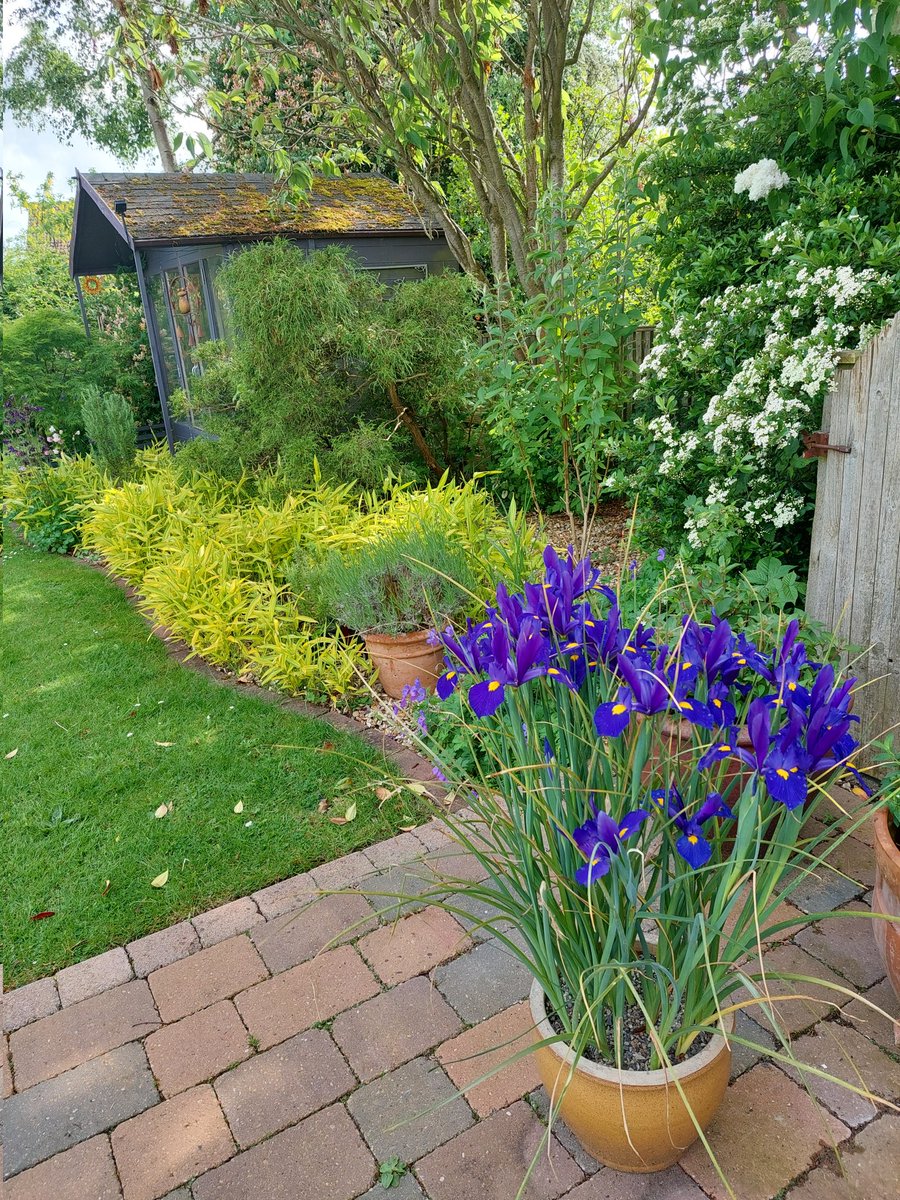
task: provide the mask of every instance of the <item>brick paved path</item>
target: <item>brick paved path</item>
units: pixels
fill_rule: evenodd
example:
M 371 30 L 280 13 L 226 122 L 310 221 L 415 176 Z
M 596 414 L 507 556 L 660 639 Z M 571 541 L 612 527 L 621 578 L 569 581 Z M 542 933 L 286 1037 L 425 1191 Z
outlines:
M 4 998 L 5 1200 L 418 1200 L 512 1200 L 542 1135 L 546 1098 L 527 1057 L 457 1096 L 527 1037 L 527 974 L 477 918 L 452 918 L 440 909 L 409 902 L 398 915 L 394 902 L 355 889 L 422 893 L 435 872 L 474 879 L 479 865 L 450 845 L 439 821 L 420 828 L 25 986 Z M 739 1200 L 895 1200 L 900 1193 L 900 1117 L 807 1075 L 817 1106 L 790 1073 L 735 1045 L 733 1085 L 708 1136 Z M 559 1124 L 526 1192 L 528 1200 L 718 1200 L 728 1195 L 699 1145 L 662 1176 L 629 1176 L 599 1168 Z M 812 1001 L 783 1004 L 798 1057 L 852 1080 L 856 1068 L 875 1093 L 900 1099 L 896 1023 L 874 1017 L 856 1000 L 839 1011 Z M 770 950 L 769 963 L 849 984 L 895 1014 L 868 923 L 849 919 L 810 926 Z M 842 846 L 835 865 L 851 877 L 812 881 L 793 898 L 804 911 L 866 904 L 873 858 L 863 834 Z M 396 1155 L 412 1168 L 397 1188 L 385 1192 L 376 1181 L 378 1164 Z M 297 919 L 293 914 L 322 887 L 354 890 L 320 899 Z M 767 1040 L 766 1030 L 742 1017 L 748 1036 Z M 846 1178 L 838 1175 L 830 1144 L 840 1147 Z

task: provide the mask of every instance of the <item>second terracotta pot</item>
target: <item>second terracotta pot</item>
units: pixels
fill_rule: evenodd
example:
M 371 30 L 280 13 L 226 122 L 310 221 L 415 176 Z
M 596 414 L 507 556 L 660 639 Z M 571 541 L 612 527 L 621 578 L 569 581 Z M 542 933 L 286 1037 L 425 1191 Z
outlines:
M 874 936 L 886 968 L 889 979 L 896 995 L 900 1000 L 900 850 L 893 836 L 887 809 L 880 809 L 874 818 L 876 872 L 872 901 L 872 912 L 884 914 L 894 919 L 889 922 L 879 918 L 873 921 Z
M 437 679 L 443 670 L 443 649 L 439 646 L 433 646 L 428 643 L 429 631 L 423 630 L 396 636 L 384 634 L 370 633 L 364 635 L 365 644 L 371 660 L 378 672 L 379 681 L 386 694 L 393 698 L 401 698 L 404 686 L 410 686 L 417 680 L 426 691 L 433 692 Z
M 581 1058 L 576 1061 L 572 1051 L 562 1040 L 535 1050 L 537 1069 L 554 1105 L 559 1104 L 559 1115 L 589 1154 L 607 1166 L 623 1172 L 646 1173 L 661 1171 L 675 1163 L 699 1136 L 691 1113 L 702 1130 L 706 1128 L 721 1103 L 728 1083 L 732 1053 L 725 1037 L 717 1033 L 699 1053 L 668 1070 L 637 1071 L 619 1070 Z M 546 1014 L 544 993 L 536 980 L 529 996 L 537 1041 L 556 1036 Z M 733 1015 L 729 1014 L 722 1023 L 726 1035 L 733 1030 Z M 676 1076 L 684 1097 L 675 1083 Z

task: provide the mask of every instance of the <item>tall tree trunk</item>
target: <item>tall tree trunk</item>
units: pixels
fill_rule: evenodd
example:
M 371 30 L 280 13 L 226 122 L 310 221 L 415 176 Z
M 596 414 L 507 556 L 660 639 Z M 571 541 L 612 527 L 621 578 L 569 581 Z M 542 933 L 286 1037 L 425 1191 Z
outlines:
M 444 472 L 436 460 L 427 443 L 420 427 L 408 405 L 404 405 L 399 396 L 396 383 L 390 382 L 387 386 L 388 395 L 392 405 L 400 421 L 405 425 L 422 457 L 430 471 L 435 477 L 440 477 Z
M 139 67 L 138 76 L 142 96 L 156 145 L 163 171 L 173 173 L 178 170 L 169 133 L 162 114 L 156 93 L 151 85 L 149 74 L 143 69 Z

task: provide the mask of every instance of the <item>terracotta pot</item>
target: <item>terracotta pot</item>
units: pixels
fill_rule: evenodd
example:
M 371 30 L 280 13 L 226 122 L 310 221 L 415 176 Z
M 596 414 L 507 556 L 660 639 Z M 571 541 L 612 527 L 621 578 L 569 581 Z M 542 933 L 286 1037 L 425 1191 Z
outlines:
M 396 636 L 371 633 L 363 636 L 371 660 L 377 669 L 380 684 L 387 695 L 393 698 L 401 698 L 404 686 L 411 686 L 417 679 L 426 691 L 433 691 L 438 677 L 442 672 L 443 652 L 441 647 L 428 645 L 428 630 Z
M 579 1058 L 570 1079 L 574 1055 L 562 1040 L 534 1051 L 538 1070 L 548 1094 L 560 1104 L 559 1114 L 588 1153 L 607 1166 L 623 1172 L 646 1173 L 661 1171 L 675 1163 L 698 1137 L 698 1132 L 674 1081 L 676 1076 L 699 1126 L 705 1130 L 720 1105 L 728 1083 L 732 1053 L 725 1037 L 717 1033 L 702 1051 L 670 1070 L 634 1071 L 620 1070 Z M 535 1028 L 535 1041 L 556 1036 L 546 1016 L 544 994 L 536 980 L 529 995 Z M 733 1031 L 733 1013 L 722 1021 L 725 1034 Z
M 890 820 L 887 810 L 883 808 L 875 814 L 874 820 L 876 869 L 872 905 L 873 912 L 882 913 L 893 918 L 893 923 L 880 919 L 873 921 L 875 939 L 886 968 L 889 979 L 896 995 L 900 1000 L 900 851 L 892 833 Z

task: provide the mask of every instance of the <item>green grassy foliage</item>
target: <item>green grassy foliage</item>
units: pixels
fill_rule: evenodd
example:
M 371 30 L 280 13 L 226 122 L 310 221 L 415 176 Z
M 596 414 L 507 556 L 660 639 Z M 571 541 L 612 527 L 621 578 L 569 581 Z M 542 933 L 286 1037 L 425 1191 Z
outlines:
M 88 566 L 14 544 L 8 556 L 3 634 L 6 686 L 0 723 L 6 800 L 0 816 L 5 868 L 0 913 L 6 985 L 17 985 L 385 837 L 425 816 L 423 801 L 404 791 L 379 805 L 373 786 L 389 776 L 389 764 L 360 740 L 206 679 L 174 661 L 114 585 Z M 340 826 L 331 822 L 356 802 L 356 818 Z M 157 889 L 150 882 L 167 870 L 168 882 Z M 173 806 L 162 818 L 153 815 L 162 804 Z M 331 805 L 325 814 L 317 810 L 322 799 Z

